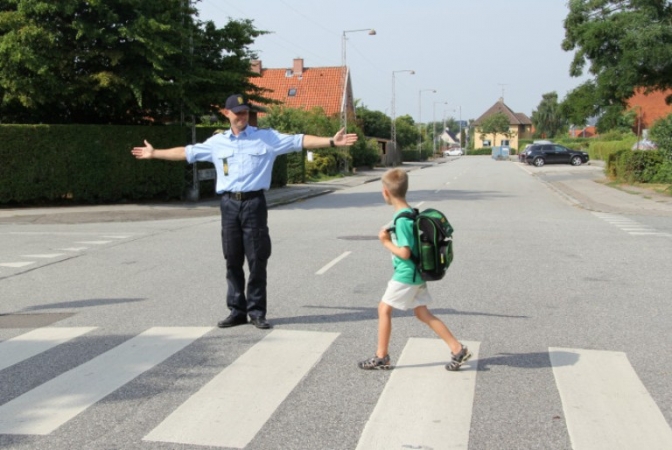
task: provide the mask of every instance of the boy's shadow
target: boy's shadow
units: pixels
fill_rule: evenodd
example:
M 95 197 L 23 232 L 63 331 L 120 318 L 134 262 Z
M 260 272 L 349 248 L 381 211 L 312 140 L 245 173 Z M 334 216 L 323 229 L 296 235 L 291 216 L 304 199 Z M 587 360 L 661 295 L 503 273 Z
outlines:
M 490 371 L 491 366 L 505 366 L 526 369 L 539 369 L 574 365 L 579 359 L 579 355 L 575 353 L 564 351 L 555 350 L 550 352 L 514 353 L 506 353 L 487 358 L 479 359 L 472 359 L 465 363 L 463 369 L 475 369 L 480 372 Z M 441 366 L 445 365 L 445 362 L 404 365 L 395 366 L 394 369 L 406 369 L 422 367 Z M 551 362 L 551 354 L 557 362 L 554 366 Z

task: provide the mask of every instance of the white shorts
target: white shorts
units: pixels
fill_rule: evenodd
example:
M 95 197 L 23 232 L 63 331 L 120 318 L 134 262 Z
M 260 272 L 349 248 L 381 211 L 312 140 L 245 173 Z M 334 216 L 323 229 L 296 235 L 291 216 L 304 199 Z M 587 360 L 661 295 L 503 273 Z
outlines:
M 424 306 L 430 304 L 432 299 L 427 289 L 426 283 L 418 285 L 411 285 L 398 282 L 394 280 L 390 280 L 386 290 L 381 301 L 397 309 L 403 310 L 414 309 L 419 306 Z

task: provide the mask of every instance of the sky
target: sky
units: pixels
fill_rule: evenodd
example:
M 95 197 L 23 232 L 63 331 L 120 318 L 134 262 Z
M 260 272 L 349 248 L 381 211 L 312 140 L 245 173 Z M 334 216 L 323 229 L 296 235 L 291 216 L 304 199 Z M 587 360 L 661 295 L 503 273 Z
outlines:
M 203 0 L 196 3 L 201 21 L 212 21 L 221 28 L 231 19 L 251 19 L 256 28 L 271 32 L 257 38 L 251 49 L 256 52 L 264 68 L 291 68 L 294 58 L 304 58 L 304 67 L 341 66 L 344 31 L 345 33 L 346 62 L 350 69 L 354 97 L 360 104 L 391 116 L 393 72 L 413 69 L 414 73 L 404 72 L 394 73 L 395 116 L 410 115 L 418 122 L 439 121 L 449 117 L 465 120 L 476 119 L 502 97 L 511 110 L 529 115 L 538 107 L 543 94 L 555 91 L 561 101 L 567 93 L 585 81 L 587 77 L 570 77 L 569 69 L 574 53 L 562 51 L 561 45 L 565 32 L 563 24 L 568 12 L 567 0 L 343 0 L 333 1 L 311 0 L 259 0 L 253 1 Z M 363 31 L 368 29 L 375 29 L 375 36 Z

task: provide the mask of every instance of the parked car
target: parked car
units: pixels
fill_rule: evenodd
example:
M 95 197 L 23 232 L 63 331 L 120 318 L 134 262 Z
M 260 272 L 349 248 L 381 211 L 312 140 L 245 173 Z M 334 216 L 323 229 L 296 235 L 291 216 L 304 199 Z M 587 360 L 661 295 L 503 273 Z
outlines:
M 449 156 L 459 156 L 463 155 L 463 150 L 460 148 L 454 148 L 443 151 L 443 155 L 444 157 Z
M 526 150 L 525 161 L 530 164 L 541 167 L 545 164 L 559 163 L 570 164 L 578 166 L 589 161 L 589 156 L 587 152 L 573 150 L 558 144 L 533 144 Z

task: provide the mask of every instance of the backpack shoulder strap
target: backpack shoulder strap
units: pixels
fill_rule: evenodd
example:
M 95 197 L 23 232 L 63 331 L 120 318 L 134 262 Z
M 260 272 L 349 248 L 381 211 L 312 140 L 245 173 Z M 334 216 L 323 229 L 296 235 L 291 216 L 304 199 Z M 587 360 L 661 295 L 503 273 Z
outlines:
M 417 208 L 413 208 L 413 213 L 405 211 L 396 216 L 394 220 L 394 224 L 396 227 L 396 221 L 401 218 L 407 218 L 405 219 L 415 220 L 419 213 L 419 211 Z

